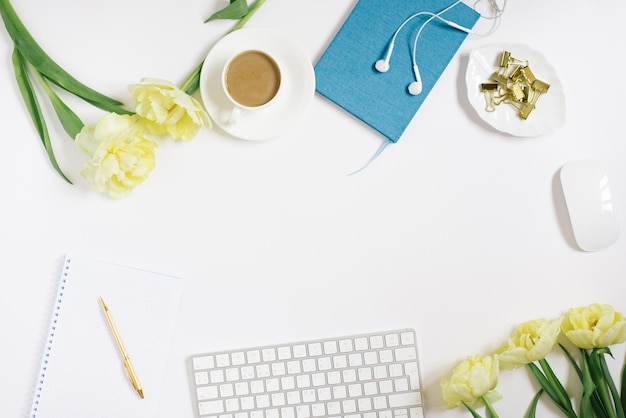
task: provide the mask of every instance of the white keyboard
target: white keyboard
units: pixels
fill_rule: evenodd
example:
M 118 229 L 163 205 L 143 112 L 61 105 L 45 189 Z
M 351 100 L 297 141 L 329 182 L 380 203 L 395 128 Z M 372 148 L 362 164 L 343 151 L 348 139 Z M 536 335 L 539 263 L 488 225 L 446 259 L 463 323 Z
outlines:
M 415 330 L 406 329 L 385 332 L 270 346 L 195 355 L 191 357 L 190 365 L 198 416 L 204 418 L 307 418 L 311 417 L 376 418 L 424 418 L 424 411 Z

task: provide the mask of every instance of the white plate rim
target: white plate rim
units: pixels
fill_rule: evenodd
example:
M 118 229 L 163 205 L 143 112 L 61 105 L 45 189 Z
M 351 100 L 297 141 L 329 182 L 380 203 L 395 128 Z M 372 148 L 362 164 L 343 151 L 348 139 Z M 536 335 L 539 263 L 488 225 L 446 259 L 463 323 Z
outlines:
M 300 45 L 280 32 L 265 27 L 250 27 L 240 29 L 225 36 L 212 47 L 205 59 L 200 75 L 200 94 L 204 105 L 213 122 L 223 130 L 240 139 L 260 141 L 277 137 L 285 133 L 297 123 L 302 115 L 308 108 L 315 92 L 315 76 L 312 62 Z M 274 103 L 269 107 L 243 114 L 238 124 L 230 124 L 226 122 L 231 106 L 222 89 L 221 82 L 221 71 L 229 57 L 248 49 L 263 49 L 271 53 L 281 68 L 281 90 Z

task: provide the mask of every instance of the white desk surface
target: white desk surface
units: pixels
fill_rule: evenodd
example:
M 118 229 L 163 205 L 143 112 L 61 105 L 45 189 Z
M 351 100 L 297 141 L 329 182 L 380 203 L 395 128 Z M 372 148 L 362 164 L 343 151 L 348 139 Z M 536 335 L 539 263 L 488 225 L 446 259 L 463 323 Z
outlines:
M 84 158 L 51 117 L 49 123 L 58 159 L 76 185 L 65 184 L 52 170 L 22 102 L 13 77 L 10 40 L 4 28 L 0 31 L 0 112 L 3 130 L 0 157 L 1 211 L 0 236 L 3 289 L 0 293 L 0 416 L 27 417 L 63 256 L 69 252 L 185 277 L 185 285 L 165 378 L 159 418 L 194 417 L 186 361 L 192 353 L 404 327 L 417 329 L 428 418 L 470 416 L 463 410 L 440 411 L 439 379 L 468 355 L 490 353 L 520 322 L 541 317 L 554 317 L 573 307 L 601 301 L 626 312 L 626 236 L 606 250 L 588 254 L 576 248 L 557 178 L 559 167 L 571 160 L 590 157 L 603 162 L 610 175 L 622 224 L 626 223 L 626 139 L 623 128 L 626 85 L 622 80 L 625 3 L 619 0 L 510 0 L 499 30 L 489 37 L 468 37 L 398 144 L 391 145 L 373 165 L 356 176 L 346 175 L 363 164 L 383 142 L 381 136 L 318 94 L 300 124 L 282 137 L 262 142 L 236 140 L 218 129 L 204 131 L 189 143 L 162 142 L 155 171 L 129 198 L 118 201 L 91 192 L 79 174 Z M 232 24 L 220 21 L 204 26 L 201 21 L 225 2 L 145 0 L 126 1 L 24 0 L 12 2 L 29 29 L 50 55 L 83 82 L 114 97 L 128 98 L 125 87 L 148 75 L 180 82 Z M 465 95 L 464 74 L 470 49 L 495 42 L 521 42 L 543 52 L 559 74 L 567 97 L 567 122 L 562 129 L 543 137 L 522 139 L 501 134 L 479 121 Z M 315 64 L 357 0 L 268 0 L 247 25 L 279 29 L 300 43 Z M 502 373 L 499 389 L 505 398 L 494 405 L 503 417 L 522 416 L 535 390 L 524 371 Z M 79 114 L 93 125 L 102 112 L 78 105 Z M 617 346 L 614 367 L 622 364 L 624 348 Z M 557 416 L 551 408 L 543 407 L 542 417 Z

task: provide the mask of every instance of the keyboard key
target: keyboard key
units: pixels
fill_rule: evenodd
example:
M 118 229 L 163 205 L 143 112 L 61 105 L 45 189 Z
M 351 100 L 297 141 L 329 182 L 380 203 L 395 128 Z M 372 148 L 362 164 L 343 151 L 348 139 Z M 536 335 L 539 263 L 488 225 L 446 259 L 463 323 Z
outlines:
M 284 390 L 290 390 L 295 388 L 296 387 L 295 382 L 295 378 L 292 376 L 285 376 L 287 377 L 282 377 L 280 380 L 281 389 Z
M 353 399 L 350 399 L 342 401 L 342 406 L 344 413 L 351 413 L 356 412 L 357 409 L 355 400 Z
M 278 359 L 283 360 L 287 360 L 292 358 L 291 355 L 291 351 L 289 347 L 279 347 L 277 350 L 278 355 Z
M 357 337 L 359 338 L 355 338 L 354 343 L 355 348 L 357 351 L 361 351 L 369 349 L 369 346 L 367 337 Z
M 280 409 L 281 412 L 280 417 L 283 418 L 295 418 L 295 409 L 292 407 L 286 407 Z
M 369 411 L 373 408 L 371 398 L 361 398 L 359 399 L 358 400 L 358 409 L 360 412 Z
M 287 361 L 287 373 L 290 374 L 296 374 L 301 372 L 301 365 L 300 361 L 291 360 L 293 361 Z
M 293 347 L 294 358 L 303 358 L 307 356 L 306 346 L 302 344 L 300 344 Z
M 333 367 L 336 369 L 347 367 L 348 364 L 347 359 L 345 355 L 337 355 L 333 357 Z
M 371 348 L 375 348 L 376 349 L 381 348 L 384 346 L 383 337 L 379 335 L 375 335 L 375 336 L 370 337 L 370 344 Z
M 302 401 L 308 403 L 309 403 L 313 402 L 317 400 L 316 393 L 317 392 L 313 389 L 307 389 L 302 391 Z
M 349 355 L 349 365 L 352 367 L 357 367 L 363 365 L 363 359 L 361 353 L 355 353 Z
M 415 408 L 410 408 L 409 411 L 409 418 L 424 418 L 424 413 L 423 408 L 419 407 Z
M 234 386 L 236 395 L 240 396 L 249 394 L 249 387 L 247 382 L 236 382 Z
M 322 387 L 317 390 L 317 399 L 321 401 L 327 401 L 331 399 L 332 399 L 332 395 L 331 391 L 329 387 Z
M 395 347 L 399 345 L 400 344 L 400 340 L 398 334 L 392 333 L 394 334 L 389 334 L 385 335 L 385 343 L 387 347 Z
M 415 344 L 414 332 L 402 332 L 401 335 L 401 339 L 402 345 L 411 345 Z
M 416 360 L 417 356 L 415 349 L 412 347 L 401 347 L 403 348 L 399 348 L 395 349 L 395 352 L 396 360 L 399 361 Z
M 327 403 L 327 411 L 329 415 L 336 414 L 340 414 L 341 412 L 341 406 L 340 402 L 336 401 L 332 401 Z
M 296 414 L 297 418 L 310 418 L 311 415 L 310 412 L 309 406 L 305 404 L 306 405 L 300 405 L 296 407 Z
M 410 390 L 416 390 L 420 389 L 420 385 L 418 371 L 418 365 L 414 362 L 404 364 L 405 372 L 409 376 L 410 386 Z
M 204 400 L 215 399 L 219 396 L 218 392 L 218 388 L 215 386 L 201 386 L 196 389 L 196 394 L 198 399 L 200 400 Z
M 318 403 L 316 404 L 311 405 L 311 413 L 313 417 L 321 417 L 325 416 L 326 412 L 326 409 L 324 404 Z
M 287 403 L 291 405 L 298 404 L 301 402 L 300 392 L 298 391 L 291 391 L 287 393 Z
M 225 353 L 227 354 L 220 354 L 216 355 L 216 363 L 217 367 L 226 367 L 230 365 L 230 358 L 229 354 Z
M 207 372 L 199 372 L 195 373 L 195 379 L 196 385 L 204 385 L 209 383 L 209 376 Z
M 248 363 L 253 364 L 257 363 L 261 361 L 261 354 L 259 350 L 258 350 L 247 351 L 246 355 Z
M 374 409 L 386 409 L 388 406 L 387 401 L 387 397 L 385 396 L 376 396 L 372 398 Z
M 197 357 L 193 359 L 193 365 L 195 370 L 209 369 L 214 367 L 214 360 L 213 356 L 200 356 L 202 357 Z
M 285 363 L 281 362 L 276 362 L 278 363 L 272 363 L 272 367 L 271 368 L 273 377 L 274 376 L 281 376 L 286 374 L 286 368 Z
M 260 364 L 256 366 L 256 376 L 260 378 L 268 377 L 271 375 L 271 371 L 270 366 L 269 364 Z
M 330 357 L 322 357 L 318 359 L 318 370 L 328 370 L 332 368 L 332 363 Z
M 335 354 L 338 352 L 338 348 L 337 343 L 336 341 L 325 341 L 324 344 L 324 354 L 328 355 Z
M 321 343 L 315 342 L 317 343 L 312 343 L 308 344 L 308 355 L 311 356 L 318 356 L 322 354 L 322 347 Z
M 224 403 L 220 400 L 215 400 L 213 401 L 204 401 L 199 403 L 199 411 L 200 415 L 208 415 L 213 414 L 220 413 L 224 412 Z
M 388 396 L 388 400 L 390 407 L 395 408 L 393 407 L 413 406 L 418 405 L 422 403 L 421 394 L 418 392 L 408 392 L 406 393 L 402 393 L 392 394 Z
M 273 348 L 266 348 L 262 350 L 262 357 L 263 361 L 268 362 L 270 362 L 276 360 L 276 350 Z
M 403 376 L 403 368 L 402 364 L 390 364 L 388 368 L 390 377 L 396 377 Z

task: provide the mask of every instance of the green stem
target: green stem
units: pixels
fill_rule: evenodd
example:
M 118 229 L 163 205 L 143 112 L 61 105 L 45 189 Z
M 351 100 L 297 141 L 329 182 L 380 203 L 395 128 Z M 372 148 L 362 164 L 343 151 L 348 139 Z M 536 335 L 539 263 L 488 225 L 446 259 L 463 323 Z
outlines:
M 621 378 L 621 382 L 620 397 L 621 401 L 622 409 L 626 411 L 626 364 L 625 364 L 622 369 Z
M 553 389 L 559 401 L 562 406 L 567 412 L 569 416 L 576 417 L 576 415 L 572 408 L 571 401 L 566 391 L 563 386 L 554 373 L 548 363 L 545 358 L 538 361 L 544 373 L 546 378 Z
M 487 410 L 490 417 L 495 418 L 499 418 L 499 417 L 489 400 L 488 400 L 484 395 L 480 397 L 480 399 L 485 406 L 486 410 Z
M 189 95 L 192 95 L 199 87 L 199 82 L 201 70 L 204 63 L 204 59 L 190 74 L 186 79 L 181 85 L 180 89 L 184 91 Z
M 198 90 L 200 82 L 200 74 L 204 63 L 204 59 L 188 76 L 182 84 L 180 88 L 188 94 L 191 95 Z M 266 0 L 256 0 L 249 8 L 248 13 L 239 20 L 225 35 L 229 34 L 239 29 L 241 29 L 263 4 Z
M 611 374 L 606 363 L 605 355 L 599 355 L 598 358 L 601 368 L 605 383 L 610 391 L 611 397 L 613 400 L 613 404 L 614 408 L 617 418 L 624 418 L 624 410 L 621 401 L 619 393 L 612 378 Z
M 228 32 L 226 33 L 230 33 L 235 31 L 243 27 L 247 22 L 256 12 L 263 4 L 266 0 L 256 0 L 249 8 L 248 13 L 240 19 L 238 23 Z
M 594 349 L 590 357 L 590 366 L 592 378 L 593 378 L 600 401 L 604 408 L 609 418 L 618 418 L 612 405 L 612 401 L 608 389 L 606 380 L 602 368 L 602 355 Z

